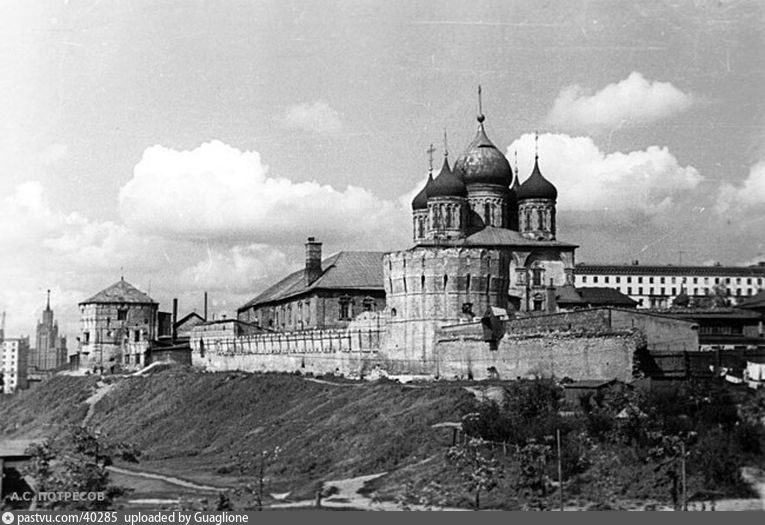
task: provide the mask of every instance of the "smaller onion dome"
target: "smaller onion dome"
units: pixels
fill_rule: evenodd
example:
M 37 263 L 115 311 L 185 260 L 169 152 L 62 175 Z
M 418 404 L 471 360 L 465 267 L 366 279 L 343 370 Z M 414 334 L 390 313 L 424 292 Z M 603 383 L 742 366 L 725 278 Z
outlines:
M 531 199 L 546 199 L 555 200 L 557 197 L 557 190 L 554 185 L 547 180 L 541 173 L 538 163 L 538 158 L 537 156 L 532 173 L 520 186 L 518 190 L 518 200 Z
M 428 195 L 427 193 L 430 186 L 433 182 L 433 177 L 431 172 L 425 185 L 412 201 L 412 209 L 415 210 L 427 209 L 427 201 Z
M 439 174 L 427 188 L 427 198 L 440 197 L 467 197 L 467 190 L 464 184 L 451 170 L 448 163 L 448 158 L 444 156 L 444 162 L 441 170 Z

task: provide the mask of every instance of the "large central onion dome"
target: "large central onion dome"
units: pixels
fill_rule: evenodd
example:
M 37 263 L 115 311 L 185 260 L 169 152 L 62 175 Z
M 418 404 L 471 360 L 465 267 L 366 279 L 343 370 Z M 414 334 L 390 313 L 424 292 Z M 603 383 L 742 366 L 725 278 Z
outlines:
M 463 183 L 452 171 L 448 163 L 448 160 L 445 156 L 442 168 L 438 176 L 427 187 L 427 198 L 442 197 L 467 197 L 467 192 L 466 188 Z
M 479 125 L 476 136 L 466 149 L 456 160 L 454 170 L 456 175 L 467 185 L 478 183 L 500 185 L 508 188 L 513 180 L 512 170 L 506 158 L 487 137 L 483 124 L 485 118 L 482 114 L 478 116 Z
M 518 191 L 518 200 L 533 199 L 544 199 L 555 200 L 557 197 L 557 190 L 554 185 L 545 178 L 541 173 L 538 163 L 538 158 L 537 156 L 532 173 L 527 180 L 522 183 Z

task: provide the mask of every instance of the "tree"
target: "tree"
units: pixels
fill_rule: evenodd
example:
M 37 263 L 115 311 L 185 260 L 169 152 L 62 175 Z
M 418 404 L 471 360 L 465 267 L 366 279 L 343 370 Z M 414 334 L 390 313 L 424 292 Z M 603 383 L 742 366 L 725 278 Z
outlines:
M 246 451 L 235 455 L 234 458 L 239 464 L 240 473 L 246 475 L 250 475 L 254 474 L 254 480 L 245 484 L 234 491 L 238 495 L 246 497 L 251 500 L 246 508 L 251 508 L 252 506 L 259 511 L 263 510 L 263 504 L 266 484 L 270 481 L 267 475 L 268 466 L 278 457 L 281 451 L 280 447 L 277 446 L 269 450 L 264 449 L 257 453 Z
M 519 466 L 520 472 L 515 485 L 525 502 L 525 509 L 543 510 L 547 508 L 547 498 L 552 488 L 551 480 L 547 473 L 547 465 L 553 456 L 552 449 L 549 445 L 535 442 L 532 438 L 526 445 L 517 447 L 515 454 L 515 458 Z
M 475 493 L 474 498 L 475 510 L 479 510 L 481 493 L 493 490 L 498 484 L 499 479 L 503 478 L 503 470 L 498 461 L 492 456 L 485 455 L 484 451 L 486 444 L 484 440 L 477 438 L 471 438 L 467 443 L 451 447 L 447 452 L 447 460 L 459 469 L 461 478 L 467 490 Z
M 38 492 L 92 493 L 94 498 L 86 498 L 82 501 L 64 500 L 47 500 L 37 501 L 37 505 L 45 509 L 90 510 L 101 510 L 110 508 L 114 498 L 126 492 L 122 488 L 111 484 L 108 471 L 106 467 L 112 463 L 113 451 L 122 448 L 131 450 L 129 456 L 135 459 L 139 455 L 133 446 L 125 445 L 116 445 L 105 442 L 99 432 L 93 433 L 83 427 L 71 427 L 66 438 L 58 445 L 47 439 L 39 443 L 32 444 L 26 452 L 32 457 L 23 472 L 34 480 L 34 489 Z

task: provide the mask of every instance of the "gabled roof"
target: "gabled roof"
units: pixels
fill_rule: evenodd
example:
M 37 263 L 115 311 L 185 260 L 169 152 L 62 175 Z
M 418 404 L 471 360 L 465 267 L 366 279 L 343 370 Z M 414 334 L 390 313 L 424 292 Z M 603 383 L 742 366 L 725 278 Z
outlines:
M 357 251 L 345 251 L 337 253 L 322 261 L 322 274 L 314 281 L 306 286 L 304 273 L 304 269 L 297 270 L 267 289 L 259 295 L 238 309 L 240 312 L 257 305 L 281 301 L 293 297 L 315 290 L 360 290 L 383 291 L 383 264 L 382 260 L 385 252 Z
M 179 319 L 175 324 L 176 327 L 181 327 L 186 324 L 190 322 L 196 321 L 192 326 L 206 321 L 204 318 L 195 312 L 192 312 Z
M 575 288 L 583 301 L 583 302 L 594 306 L 627 306 L 629 307 L 636 306 L 638 303 L 618 290 L 611 288 L 587 287 Z
M 150 297 L 150 296 L 134 287 L 123 279 L 99 292 L 95 295 L 79 303 L 80 305 L 96 303 L 103 304 L 122 303 L 145 304 L 159 304 Z

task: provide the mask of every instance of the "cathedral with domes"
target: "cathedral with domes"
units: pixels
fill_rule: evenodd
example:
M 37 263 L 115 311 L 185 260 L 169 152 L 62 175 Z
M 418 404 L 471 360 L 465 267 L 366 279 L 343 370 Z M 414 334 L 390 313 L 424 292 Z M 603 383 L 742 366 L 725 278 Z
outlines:
M 437 327 L 462 322 L 466 319 L 484 315 L 491 308 L 496 312 L 553 312 L 556 307 L 556 294 L 574 285 L 574 253 L 577 246 L 558 240 L 556 236 L 556 211 L 557 189 L 543 176 L 538 153 L 532 172 L 522 181 L 519 173 L 513 171 L 507 159 L 488 137 L 485 127 L 485 117 L 480 110 L 480 88 L 476 136 L 451 166 L 446 150 L 440 172 L 434 177 L 432 171 L 425 185 L 412 201 L 413 246 L 407 250 L 388 253 L 384 258 L 384 282 L 389 319 L 389 350 L 420 354 L 405 356 L 406 360 L 428 360 L 434 344 L 433 335 Z

